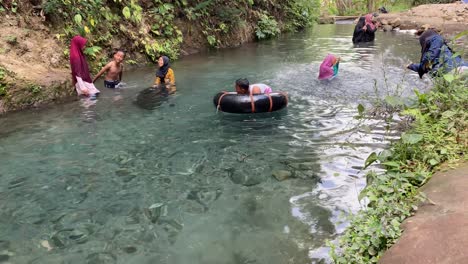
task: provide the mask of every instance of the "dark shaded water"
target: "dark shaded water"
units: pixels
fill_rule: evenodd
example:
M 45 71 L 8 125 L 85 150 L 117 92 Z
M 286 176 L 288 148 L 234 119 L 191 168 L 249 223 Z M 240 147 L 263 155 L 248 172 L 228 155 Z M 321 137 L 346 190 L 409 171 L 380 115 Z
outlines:
M 360 209 L 357 194 L 365 185 L 364 173 L 360 170 L 368 153 L 383 149 L 399 133 L 386 131 L 383 121 L 371 120 L 362 125 L 355 119 L 357 103 L 368 103 L 373 98 L 397 93 L 410 94 L 414 87 L 424 88 L 430 83 L 404 71 L 403 65 L 419 58 L 418 42 L 411 34 L 378 32 L 375 43 L 356 47 L 351 44 L 352 25 L 323 25 L 308 32 L 283 36 L 281 39 L 247 45 L 241 48 L 191 56 L 174 63 L 178 91 L 173 95 L 147 94 L 144 110 L 136 103 L 139 93 L 152 83 L 154 68 L 125 73 L 126 88 L 114 91 L 100 87 L 103 93 L 96 102 L 78 101 L 44 110 L 22 112 L 0 117 L 0 258 L 13 263 L 217 263 L 310 263 L 326 256 L 325 240 L 334 238 L 343 228 L 341 214 Z M 232 90 L 234 79 L 247 76 L 252 82 L 262 82 L 290 94 L 290 105 L 286 111 L 271 114 L 237 115 L 216 113 L 211 97 L 220 90 Z M 342 57 L 339 76 L 330 82 L 320 82 L 316 79 L 320 62 L 330 52 Z M 294 174 L 294 178 L 279 183 L 271 174 L 278 170 L 285 170 Z M 375 92 L 374 78 L 378 84 Z

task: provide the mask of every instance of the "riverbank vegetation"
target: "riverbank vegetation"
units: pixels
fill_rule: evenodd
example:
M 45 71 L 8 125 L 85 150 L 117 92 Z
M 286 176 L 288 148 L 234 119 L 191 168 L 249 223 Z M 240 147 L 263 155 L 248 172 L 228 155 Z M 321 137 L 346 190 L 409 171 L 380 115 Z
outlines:
M 179 56 L 184 39 L 184 33 L 200 32 L 203 37 L 199 40 L 214 48 L 237 45 L 255 36 L 259 39 L 274 37 L 281 31 L 290 31 L 311 26 L 318 13 L 318 1 L 308 1 L 302 0 L 282 1 L 276 0 L 262 1 L 246 0 L 236 1 L 214 0 L 199 0 L 195 1 L 179 0 L 174 1 L 162 0 L 95 0 L 91 1 L 75 0 L 47 0 L 43 5 L 45 16 L 52 26 L 56 28 L 57 37 L 65 41 L 69 40 L 73 35 L 80 34 L 88 38 L 90 42 L 87 52 L 91 57 L 100 58 L 108 56 L 98 56 L 107 50 L 119 46 L 133 52 L 138 52 L 146 55 L 149 60 L 154 61 L 163 53 L 173 59 Z M 245 32 L 250 33 L 246 37 Z
M 43 86 L 46 91 L 50 85 L 48 81 L 43 80 L 44 73 L 53 72 L 50 83 L 65 85 L 69 77 L 68 61 L 69 40 L 78 33 L 89 40 L 85 52 L 94 73 L 107 63 L 114 49 L 123 49 L 127 52 L 126 65 L 153 63 L 161 55 L 166 55 L 173 59 L 210 48 L 234 47 L 250 41 L 266 39 L 278 36 L 280 32 L 295 31 L 312 26 L 318 17 L 320 2 L 316 0 L 241 0 L 237 1 L 219 0 L 31 0 L 24 1 L 14 0 L 0 0 L 0 32 L 3 36 L 0 40 L 0 65 L 1 69 L 0 92 L 0 113 L 26 107 L 27 104 L 16 105 L 12 99 L 16 98 L 21 88 L 29 89 L 23 81 L 13 81 L 26 79 L 36 87 Z M 21 101 L 30 102 L 49 101 L 56 98 L 45 96 Z M 16 76 L 6 83 L 6 75 Z M 29 63 L 32 57 L 36 58 L 34 64 Z M 33 93 L 32 98 L 43 93 Z M 71 89 L 63 85 L 62 89 Z M 32 74 L 40 71 L 43 74 Z
M 350 217 L 350 225 L 339 240 L 337 244 L 329 243 L 331 247 L 331 256 L 335 263 L 377 263 L 379 259 L 388 248 L 395 243 L 402 233 L 401 225 L 402 221 L 413 214 L 417 209 L 418 203 L 424 200 L 424 194 L 419 191 L 419 187 L 425 184 L 430 178 L 432 174 L 443 166 L 448 166 L 464 160 L 468 145 L 468 92 L 466 88 L 468 84 L 468 79 L 466 75 L 462 76 L 455 74 L 446 74 L 434 79 L 434 87 L 427 93 L 420 93 L 415 90 L 415 97 L 412 103 L 402 104 L 407 100 L 385 100 L 380 107 L 387 105 L 390 110 L 400 109 L 402 115 L 412 121 L 411 128 L 402 134 L 401 139 L 394 143 L 391 148 L 380 153 L 371 153 L 365 163 L 365 167 L 377 161 L 386 169 L 386 173 L 379 173 L 371 172 L 366 175 L 368 184 L 358 197 L 366 205 L 360 212 Z M 361 105 L 359 111 L 364 115 L 364 110 Z

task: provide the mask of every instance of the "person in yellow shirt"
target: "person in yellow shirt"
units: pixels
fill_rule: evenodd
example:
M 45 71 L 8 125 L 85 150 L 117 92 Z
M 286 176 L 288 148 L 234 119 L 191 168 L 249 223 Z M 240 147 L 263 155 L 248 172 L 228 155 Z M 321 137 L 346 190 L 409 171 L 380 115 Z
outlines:
M 165 84 L 166 88 L 171 92 L 175 92 L 175 78 L 174 73 L 172 69 L 169 64 L 169 58 L 166 56 L 161 56 L 158 61 L 159 70 L 156 72 L 156 76 L 153 87 L 156 88 L 156 87 L 160 87 L 161 84 Z

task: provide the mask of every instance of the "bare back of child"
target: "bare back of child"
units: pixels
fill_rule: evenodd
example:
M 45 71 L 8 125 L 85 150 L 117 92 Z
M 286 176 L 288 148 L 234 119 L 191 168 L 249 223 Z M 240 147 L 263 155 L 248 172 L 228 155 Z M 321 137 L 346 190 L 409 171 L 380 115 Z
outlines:
M 107 72 L 105 78 L 104 82 L 104 86 L 107 88 L 116 88 L 117 85 L 122 81 L 123 71 L 123 65 L 122 61 L 124 60 L 125 54 L 124 52 L 119 50 L 120 51 L 115 52 L 113 56 L 113 60 L 109 62 L 106 66 L 104 66 L 94 78 L 93 83 L 105 72 Z

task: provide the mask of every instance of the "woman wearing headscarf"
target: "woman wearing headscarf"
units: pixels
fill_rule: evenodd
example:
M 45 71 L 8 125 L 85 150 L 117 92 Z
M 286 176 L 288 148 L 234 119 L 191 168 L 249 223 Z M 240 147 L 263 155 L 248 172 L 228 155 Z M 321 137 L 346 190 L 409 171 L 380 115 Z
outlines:
M 156 78 L 154 82 L 154 86 L 158 86 L 163 83 L 167 86 L 174 86 L 175 84 L 175 78 L 174 73 L 169 63 L 169 58 L 166 56 L 161 56 L 158 61 L 159 70 L 156 73 Z
M 377 30 L 377 26 L 378 26 L 373 18 L 377 15 L 375 14 L 368 14 L 360 17 L 357 24 L 356 24 L 352 39 L 353 43 L 365 42 L 369 42 L 374 41 L 375 37 L 375 33 Z
M 452 49 L 448 46 L 443 37 L 433 30 L 429 29 L 420 36 L 419 40 L 421 47 L 421 54 L 420 63 L 417 64 L 413 63 L 408 65 L 407 68 L 416 72 L 417 72 L 420 78 L 427 73 L 434 75 L 441 71 L 445 73 L 449 72 L 458 67 L 467 67 L 468 63 L 464 62 L 460 55 L 455 57 L 454 58 Z
M 321 80 L 331 79 L 335 77 L 338 73 L 339 65 L 340 58 L 335 56 L 331 54 L 328 54 L 321 64 L 320 66 L 318 79 Z
M 83 52 L 85 46 L 87 41 L 86 39 L 78 35 L 72 38 L 70 48 L 70 62 L 72 78 L 72 82 L 76 90 L 78 95 L 92 96 L 101 93 L 94 85 L 91 78 L 87 61 Z

